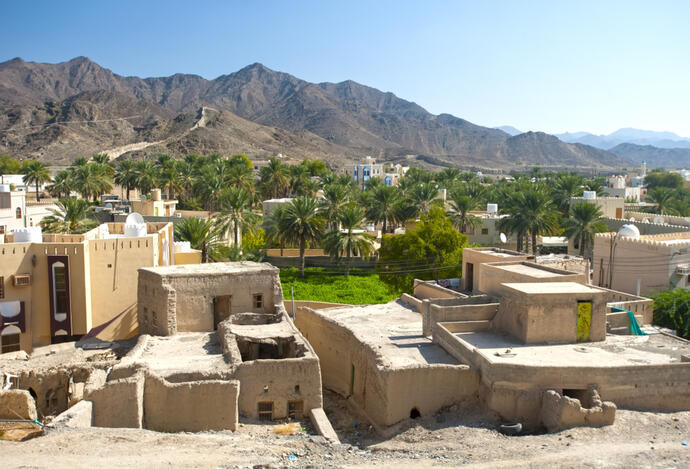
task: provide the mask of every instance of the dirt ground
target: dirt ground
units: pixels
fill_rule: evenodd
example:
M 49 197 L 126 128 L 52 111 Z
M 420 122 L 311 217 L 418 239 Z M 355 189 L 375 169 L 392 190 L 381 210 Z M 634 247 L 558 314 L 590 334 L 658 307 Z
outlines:
M 387 438 L 378 436 L 363 419 L 354 418 L 345 401 L 328 391 L 325 395 L 325 409 L 342 441 L 341 445 L 330 445 L 322 437 L 314 435 L 305 421 L 305 431 L 287 436 L 273 434 L 271 425 L 243 422 L 238 432 L 160 433 L 146 430 L 97 428 L 48 430 L 44 436 L 20 443 L 0 441 L 0 468 L 21 468 L 202 467 L 220 468 L 273 467 L 444 467 L 466 465 L 470 467 L 503 468 L 525 467 L 534 468 L 594 468 L 617 467 L 690 468 L 690 447 L 682 445 L 684 441 L 690 443 L 690 412 L 668 413 L 650 413 L 618 410 L 615 425 L 602 428 L 580 428 L 549 434 L 508 437 L 496 432 L 496 421 L 475 409 L 451 409 L 435 415 L 409 421 L 398 428 L 396 434 Z

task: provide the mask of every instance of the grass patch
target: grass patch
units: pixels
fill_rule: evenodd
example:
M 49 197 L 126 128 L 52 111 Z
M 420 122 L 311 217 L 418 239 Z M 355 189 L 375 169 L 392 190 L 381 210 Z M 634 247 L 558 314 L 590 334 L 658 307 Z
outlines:
M 386 303 L 400 296 L 401 291 L 396 290 L 379 280 L 378 274 L 368 271 L 352 270 L 347 280 L 344 275 L 331 273 L 323 268 L 305 268 L 305 279 L 300 279 L 297 268 L 281 269 L 280 275 L 285 301 L 291 300 L 290 287 L 294 287 L 295 300 L 304 300 L 351 304 L 377 304 Z

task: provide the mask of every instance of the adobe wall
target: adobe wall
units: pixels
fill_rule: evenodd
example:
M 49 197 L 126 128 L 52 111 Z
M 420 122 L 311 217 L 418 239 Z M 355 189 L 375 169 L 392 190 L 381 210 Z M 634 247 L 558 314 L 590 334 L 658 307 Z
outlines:
M 170 432 L 192 432 L 214 430 L 228 430 L 236 431 L 238 424 L 238 397 L 240 390 L 240 383 L 236 380 L 212 380 L 172 383 L 151 373 L 146 373 L 144 396 L 144 428 L 157 431 Z
M 4 390 L 0 389 L 0 419 L 22 419 L 35 420 L 37 416 L 35 401 L 28 391 L 15 389 Z
M 603 366 L 531 366 L 507 363 L 491 363 L 474 347 L 455 336 L 441 322 L 434 325 L 433 340 L 457 359 L 472 366 L 481 376 L 480 395 L 489 409 L 496 412 L 507 421 L 519 421 L 536 429 L 540 424 L 539 418 L 544 391 L 552 389 L 562 394 L 563 389 L 581 389 L 596 388 L 603 400 L 614 402 L 618 408 L 651 411 L 680 411 L 690 409 L 690 363 L 672 363 L 657 365 L 638 365 L 607 367 Z
M 258 418 L 258 402 L 273 402 L 273 419 L 279 419 L 288 418 L 288 401 L 303 401 L 303 415 L 307 417 L 309 409 L 323 407 L 321 375 L 318 357 L 303 357 L 272 360 L 266 359 L 244 362 L 238 366 L 233 376 L 241 382 L 238 405 L 239 411 L 244 415 L 254 418 Z
M 475 268 L 475 278 L 478 278 L 477 289 L 482 292 L 495 296 L 500 297 L 506 292 L 502 285 L 504 283 L 558 282 L 574 282 L 582 284 L 588 284 L 588 277 L 582 272 L 579 273 L 561 270 L 547 266 L 533 263 L 508 261 L 506 262 L 483 264 L 478 273 Z M 554 274 L 552 275 L 536 277 L 525 273 L 507 270 L 500 267 L 509 265 L 523 265 Z
M 505 289 L 500 302 L 497 313 L 491 324 L 492 329 L 501 331 L 509 334 L 523 343 L 529 344 L 548 343 L 552 344 L 565 343 L 575 343 L 577 339 L 577 331 L 578 301 L 592 301 L 590 333 L 590 341 L 604 341 L 606 336 L 606 316 L 607 310 L 604 295 L 598 292 L 586 293 L 560 293 L 551 295 L 535 294 L 523 294 Z
M 607 286 L 609 279 L 609 262 L 611 255 L 611 238 L 609 234 L 597 234 L 594 241 L 593 273 L 593 283 L 599 285 L 631 294 L 637 294 L 638 279 L 640 284 L 640 295 L 647 296 L 657 293 L 671 286 L 684 288 L 690 285 L 685 275 L 680 276 L 675 273 L 677 265 L 690 263 L 690 250 L 687 242 L 674 245 L 670 245 L 659 242 L 665 235 L 670 239 L 676 238 L 677 234 L 662 235 L 657 239 L 644 239 L 636 240 L 628 238 L 619 238 L 616 243 L 613 258 L 613 281 L 611 286 Z
M 416 279 L 414 281 L 414 297 L 422 300 L 426 299 L 449 298 L 466 298 L 467 296 L 455 291 L 448 289 L 436 284 Z
M 294 300 L 295 308 L 296 309 L 300 307 L 308 307 L 312 309 L 322 309 L 343 306 L 348 306 L 348 305 L 336 303 L 321 302 L 304 300 Z M 288 314 L 292 315 L 292 302 L 289 298 L 284 300 L 283 306 Z M 289 296 L 289 292 L 287 292 L 288 298 Z
M 205 274 L 201 273 L 181 276 L 174 275 L 162 275 L 144 270 L 139 270 L 139 283 L 138 294 L 139 304 L 138 313 L 140 332 L 156 335 L 169 335 L 179 332 L 201 332 L 214 330 L 214 296 L 232 295 L 231 306 L 231 313 L 253 312 L 258 313 L 276 313 L 276 303 L 282 304 L 283 300 L 277 269 L 270 270 Z M 263 307 L 254 308 L 253 299 L 256 294 L 263 294 Z M 155 325 L 152 311 L 156 313 Z
M 88 386 L 84 398 L 93 402 L 93 425 L 100 427 L 123 428 L 142 428 L 144 409 L 144 393 L 145 377 L 142 371 L 128 378 L 107 381 L 100 387 Z
M 423 416 L 432 414 L 442 407 L 475 399 L 479 380 L 478 375 L 467 366 L 433 365 L 404 368 L 391 368 L 384 365 L 383 360 L 368 344 L 360 342 L 351 331 L 322 315 L 307 308 L 298 308 L 295 322 L 302 333 L 311 344 L 319 357 L 324 387 L 351 399 L 371 421 L 378 425 L 389 426 L 410 417 L 410 411 L 416 407 Z
M 614 306 L 623 309 L 633 312 L 636 316 L 639 315 L 643 317 L 642 324 L 651 324 L 653 319 L 653 300 L 649 298 L 639 297 L 633 294 L 607 289 L 603 287 L 593 286 L 591 287 L 603 291 L 605 294 L 605 300 L 609 308 Z
M 432 326 L 437 322 L 469 321 L 486 320 L 493 319 L 498 310 L 498 303 L 489 303 L 485 304 L 472 304 L 453 306 L 444 306 L 436 304 L 430 304 L 428 311 L 422 312 L 423 332 L 425 336 L 432 336 Z
M 504 252 L 511 255 L 505 256 L 497 255 L 497 251 L 493 248 L 463 248 L 462 271 L 462 279 L 461 283 L 464 290 L 468 290 L 475 291 L 479 290 L 479 279 L 483 264 L 496 262 L 515 261 L 524 261 L 533 260 L 534 256 L 514 251 L 504 250 L 498 249 L 498 253 Z M 468 269 L 467 264 L 473 264 L 473 286 L 465 285 L 468 277 L 467 272 Z

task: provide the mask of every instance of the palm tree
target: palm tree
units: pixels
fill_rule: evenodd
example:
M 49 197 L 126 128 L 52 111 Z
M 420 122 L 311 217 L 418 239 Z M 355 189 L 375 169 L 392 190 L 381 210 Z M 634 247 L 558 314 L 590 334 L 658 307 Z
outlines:
M 523 194 L 521 210 L 528 221 L 527 226 L 531 235 L 532 241 L 532 251 L 533 255 L 537 255 L 537 247 L 536 242 L 537 236 L 541 233 L 551 233 L 557 229 L 559 215 L 548 191 L 544 186 L 536 186 Z
M 73 187 L 72 174 L 69 170 L 62 170 L 57 172 L 51 184 L 46 187 L 47 191 L 54 197 L 60 198 L 64 197 L 68 197 L 71 193 Z
M 41 227 L 47 232 L 56 233 L 65 233 L 69 234 L 85 232 L 99 225 L 97 220 L 90 218 L 93 212 L 93 208 L 87 200 L 69 197 L 60 199 L 56 204 L 57 209 L 50 209 L 52 214 L 44 218 L 40 223 Z
M 151 190 L 157 186 L 158 176 L 156 169 L 150 160 L 143 160 L 135 163 L 135 168 L 136 174 L 135 185 L 141 194 L 148 194 Z
M 562 175 L 556 179 L 553 185 L 552 195 L 555 203 L 560 211 L 564 214 L 568 212 L 571 197 L 582 195 L 582 177 L 575 175 Z
M 132 160 L 123 160 L 118 164 L 114 177 L 114 182 L 122 187 L 126 189 L 126 200 L 130 200 L 130 191 L 137 186 L 137 175 L 138 177 L 136 166 Z
M 584 257 L 586 251 L 588 251 L 589 246 L 593 244 L 595 234 L 607 231 L 607 227 L 603 220 L 603 212 L 594 204 L 583 202 L 579 202 L 570 207 L 569 216 L 565 223 L 565 235 L 579 244 L 579 250 L 580 256 Z
M 51 181 L 50 175 L 44 163 L 37 161 L 30 161 L 23 167 L 23 181 L 25 185 L 35 184 L 36 194 L 36 200 L 40 202 L 39 187 L 43 183 Z
M 267 245 L 275 244 L 276 242 L 279 246 L 281 251 L 281 258 L 283 254 L 284 247 L 287 241 L 285 234 L 280 227 L 284 225 L 284 221 L 286 210 L 286 205 L 282 204 L 275 207 L 270 214 L 270 216 L 264 218 L 263 226 L 266 234 Z
M 201 250 L 202 263 L 206 263 L 210 260 L 215 262 L 223 259 L 224 249 L 223 250 L 222 236 L 218 227 L 212 219 L 204 219 L 196 217 L 185 218 L 175 225 L 175 241 L 188 241 L 193 249 Z
M 356 252 L 363 258 L 369 257 L 374 250 L 374 238 L 370 235 L 357 231 L 363 229 L 366 220 L 364 210 L 358 206 L 351 205 L 344 208 L 341 213 L 339 219 L 342 226 L 342 231 L 338 229 L 333 229 L 326 234 L 323 244 L 325 252 L 332 257 L 339 258 L 345 255 L 347 259 L 345 278 L 349 278 L 352 254 Z
M 158 175 L 158 180 L 160 187 L 163 191 L 167 191 L 168 200 L 175 200 L 175 191 L 179 191 L 183 189 L 179 181 L 179 175 L 174 165 L 170 165 L 161 169 Z
M 284 235 L 289 242 L 293 242 L 299 245 L 300 259 L 300 267 L 299 272 L 300 278 L 304 278 L 305 251 L 307 243 L 318 243 L 322 235 L 325 221 L 320 215 L 319 210 L 319 202 L 314 198 L 305 196 L 301 196 L 294 199 L 286 205 L 284 216 L 282 217 L 280 229 L 284 232 Z
M 279 160 L 275 158 L 271 158 L 267 166 L 260 168 L 260 180 L 265 197 L 274 199 L 287 195 L 290 183 L 290 178 L 287 166 L 285 165 Z
M 451 193 L 450 205 L 453 211 L 451 216 L 455 227 L 462 233 L 465 234 L 469 227 L 474 227 L 481 224 L 481 220 L 477 217 L 471 214 L 470 211 L 479 209 L 479 204 L 478 200 L 467 195 L 461 190 L 456 190 Z
M 418 184 L 413 187 L 410 193 L 411 199 L 419 212 L 423 214 L 427 213 L 438 196 L 438 189 L 434 183 L 428 182 L 424 182 Z
M 371 197 L 368 202 L 367 218 L 376 223 L 383 223 L 382 230 L 385 235 L 387 231 L 388 226 L 396 221 L 396 206 L 400 201 L 399 193 L 395 188 L 388 186 L 380 186 L 374 190 Z
M 343 209 L 349 202 L 349 189 L 343 185 L 335 184 L 331 184 L 323 188 L 324 198 L 320 203 L 320 207 L 321 213 L 329 223 L 330 227 L 334 229 L 338 228 L 338 220 Z
M 95 202 L 100 195 L 112 189 L 110 182 L 111 180 L 107 170 L 104 166 L 94 162 L 76 167 L 73 171 L 74 188 L 86 199 L 91 198 Z
M 251 197 L 248 191 L 243 188 L 232 187 L 225 190 L 221 200 L 221 213 L 218 220 L 220 230 L 223 233 L 233 232 L 233 236 L 234 246 L 241 247 L 240 233 L 247 231 L 254 232 L 259 217 L 249 209 Z
M 675 198 L 675 193 L 672 189 L 665 187 L 656 187 L 649 190 L 647 196 L 650 201 L 657 204 L 656 211 L 661 215 L 667 214 L 673 210 L 671 206 Z

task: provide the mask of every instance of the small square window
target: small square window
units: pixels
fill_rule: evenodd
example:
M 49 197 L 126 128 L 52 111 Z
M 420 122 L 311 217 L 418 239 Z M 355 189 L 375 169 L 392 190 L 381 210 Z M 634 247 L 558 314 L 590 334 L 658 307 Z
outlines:
M 293 419 L 298 419 L 302 418 L 303 414 L 303 403 L 302 399 L 297 401 L 288 401 L 288 418 Z
M 258 309 L 263 308 L 263 295 L 261 294 L 255 294 L 253 297 L 253 304 L 255 309 Z
M 273 402 L 258 402 L 258 414 L 259 420 L 266 421 L 273 420 Z
M 488 228 L 482 228 L 482 235 L 487 235 L 488 233 Z

